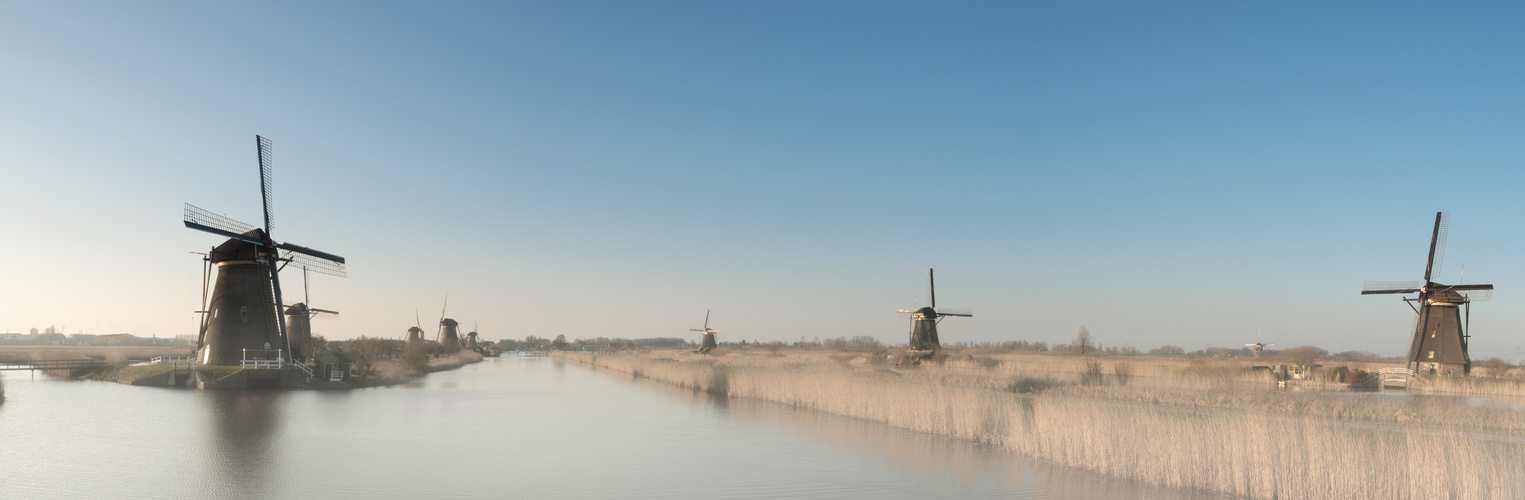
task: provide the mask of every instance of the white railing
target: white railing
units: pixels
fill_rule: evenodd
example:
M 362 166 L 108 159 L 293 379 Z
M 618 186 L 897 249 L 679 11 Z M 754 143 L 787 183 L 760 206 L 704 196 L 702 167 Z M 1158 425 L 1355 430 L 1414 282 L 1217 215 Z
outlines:
M 1379 374 L 1402 374 L 1411 376 L 1415 375 L 1414 371 L 1406 368 L 1383 368 L 1379 370 Z
M 194 362 L 194 356 L 160 356 L 158 357 L 151 358 L 150 364 L 164 364 Z
M 293 363 L 293 365 L 300 369 L 303 372 L 310 378 L 313 378 L 315 375 L 314 371 L 309 367 L 304 364 L 300 363 Z
M 284 366 L 284 360 L 278 358 L 278 359 L 269 360 L 261 359 L 246 359 L 241 361 L 241 367 L 246 368 L 254 368 L 258 369 L 271 368 L 278 369 Z

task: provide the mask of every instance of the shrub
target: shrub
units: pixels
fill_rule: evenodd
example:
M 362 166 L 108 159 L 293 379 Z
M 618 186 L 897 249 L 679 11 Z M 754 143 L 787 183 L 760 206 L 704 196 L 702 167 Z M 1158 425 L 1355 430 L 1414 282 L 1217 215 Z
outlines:
M 1046 389 L 1060 385 L 1056 380 L 1045 378 L 1023 377 L 1012 381 L 1007 387 L 1007 391 L 1015 393 L 1029 394 L 1042 391 Z
M 1106 379 L 1100 360 L 1088 359 L 1084 361 L 1085 367 L 1081 377 L 1081 381 L 1082 385 L 1104 385 Z
M 1124 362 L 1118 362 L 1113 364 L 1113 373 L 1118 385 L 1125 386 L 1129 384 L 1133 376 L 1133 368 L 1132 363 Z

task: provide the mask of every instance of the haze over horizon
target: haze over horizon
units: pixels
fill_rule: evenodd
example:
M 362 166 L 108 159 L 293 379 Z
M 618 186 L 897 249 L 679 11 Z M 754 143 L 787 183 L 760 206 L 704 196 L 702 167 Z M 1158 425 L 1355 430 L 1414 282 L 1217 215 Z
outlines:
M 924 304 L 925 268 L 937 268 L 939 305 L 973 308 L 975 317 L 945 321 L 942 341 L 1070 341 L 1082 324 L 1106 345 L 1240 346 L 1263 330 L 1267 342 L 1399 355 L 1407 351 L 1413 313 L 1393 296 L 1360 296 L 1362 280 L 1421 280 L 1434 212 L 1452 213 L 1442 281 L 1496 284 L 1499 291 L 1473 313 L 1472 357 L 1521 359 L 1525 288 L 1520 161 L 1525 72 L 1519 5 L 1317 5 L 1170 4 L 646 3 L 309 4 L 205 5 L 37 2 L 0 5 L 0 54 L 5 62 L 0 107 L 1 330 L 63 326 L 68 332 L 194 335 L 205 251 L 223 240 L 181 226 L 184 202 L 257 226 L 261 209 L 253 135 L 274 140 L 274 238 L 345 256 L 350 277 L 312 276 L 312 305 L 342 312 L 339 321 L 314 322 L 315 332 L 331 339 L 404 335 L 418 313 L 431 335 L 447 292 L 451 316 L 489 338 L 689 337 L 709 308 L 723 340 L 787 340 L 863 335 L 904 343 L 907 325 L 893 311 Z M 282 274 L 289 303 L 300 300 L 300 274 Z

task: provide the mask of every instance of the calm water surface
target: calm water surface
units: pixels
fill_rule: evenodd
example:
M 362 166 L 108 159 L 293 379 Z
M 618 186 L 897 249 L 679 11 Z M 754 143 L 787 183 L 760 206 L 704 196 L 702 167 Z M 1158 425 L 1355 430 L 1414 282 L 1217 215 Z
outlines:
M 348 391 L 197 391 L 30 378 L 25 372 L 3 372 L 8 403 L 0 405 L 0 498 L 313 498 L 317 497 L 508 498 L 1156 498 L 1211 498 L 1202 494 L 1149 487 L 1039 463 L 954 440 L 896 430 L 886 426 L 752 401 L 722 398 L 540 358 L 490 358 L 483 363 L 432 375 L 405 386 Z

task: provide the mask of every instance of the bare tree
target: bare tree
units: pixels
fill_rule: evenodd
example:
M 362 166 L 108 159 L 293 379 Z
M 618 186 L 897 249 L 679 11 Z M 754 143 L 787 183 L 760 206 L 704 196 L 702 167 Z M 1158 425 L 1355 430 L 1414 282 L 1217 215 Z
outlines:
M 1312 346 L 1301 346 L 1288 351 L 1287 355 L 1290 363 L 1298 366 L 1307 367 L 1313 364 L 1320 354 L 1319 349 Z
M 1082 325 L 1076 338 L 1072 349 L 1078 354 L 1083 356 L 1096 349 L 1091 334 L 1086 326 Z
M 362 336 L 354 341 L 352 345 L 353 352 L 348 353 L 354 362 L 356 369 L 362 373 L 369 373 L 374 367 L 376 363 L 388 357 L 391 353 L 390 347 L 385 339 Z

